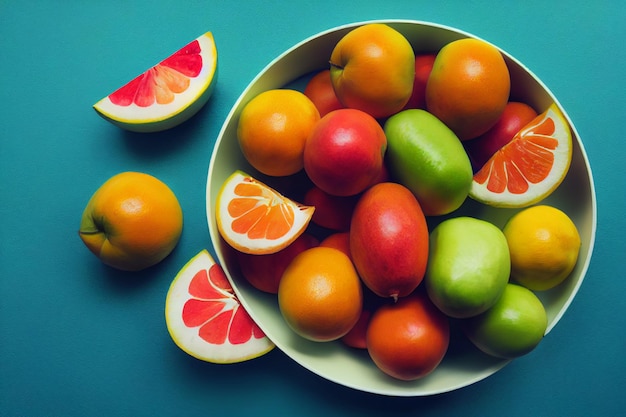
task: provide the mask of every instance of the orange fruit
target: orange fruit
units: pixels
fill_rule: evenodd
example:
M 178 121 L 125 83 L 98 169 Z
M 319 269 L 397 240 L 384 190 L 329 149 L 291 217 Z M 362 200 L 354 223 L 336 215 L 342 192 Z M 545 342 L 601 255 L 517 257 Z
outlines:
M 272 350 L 274 345 L 248 314 L 237 298 L 221 266 L 217 264 L 205 249 L 195 256 L 180 270 L 171 284 L 166 297 L 165 308 L 165 316 L 168 332 L 177 346 L 190 355 L 201 360 L 216 363 L 234 363 L 258 357 Z
M 83 212 L 79 230 L 79 236 L 92 253 L 107 265 L 123 270 L 136 271 L 156 264 L 170 254 L 177 244 L 182 233 L 183 215 L 181 207 L 173 191 L 163 182 L 148 174 L 136 172 L 123 172 L 110 178 L 93 194 Z
M 271 89 L 256 96 L 245 105 L 239 118 L 237 129 L 237 136 L 242 153 L 250 164 L 261 173 L 272 176 L 286 176 L 299 172 L 303 167 L 303 154 L 305 141 L 320 117 L 319 112 L 313 102 L 300 91 L 288 89 Z
M 448 318 L 433 305 L 424 291 L 417 291 L 406 297 L 400 298 L 397 302 L 384 305 L 378 308 L 371 316 L 366 335 L 366 342 L 368 353 L 378 368 L 390 376 L 402 380 L 415 380 L 424 377 L 432 372 L 440 364 L 448 349 L 450 334 L 450 329 Z
M 281 280 L 278 293 L 279 308 L 286 322 L 292 330 L 304 338 L 315 341 L 329 341 L 339 339 L 350 331 L 358 321 L 362 309 L 363 297 L 360 280 L 352 263 L 346 254 L 336 249 L 327 247 L 316 247 L 301 252 L 290 264 L 285 271 Z
M 212 33 L 207 32 L 164 60 L 149 69 L 95 104 L 94 109 L 105 119 L 118 126 L 131 131 L 146 132 L 160 131 L 171 128 L 185 121 L 198 112 L 211 96 L 217 80 L 217 51 Z
M 427 110 L 439 118 L 462 140 L 474 138 L 484 133 L 496 123 L 508 102 L 510 90 L 510 75 L 505 60 L 497 48 L 482 40 L 468 38 L 450 42 L 439 51 L 436 58 L 426 86 L 426 98 Z
M 474 175 L 469 194 L 473 199 L 492 206 L 516 208 L 529 206 L 545 198 L 559 186 L 568 172 L 572 157 L 572 137 L 569 125 L 556 105 L 552 104 L 549 108 L 521 129 L 509 143 L 496 152 L 480 170 Z
M 291 244 L 304 232 L 312 217 L 314 207 L 301 205 L 284 196 L 265 184 L 238 170 L 233 173 L 223 184 L 216 199 L 216 218 L 218 230 L 223 239 L 234 248 L 241 252 L 253 254 L 266 254 L 278 252 Z
M 554 207 L 545 205 L 540 205 L 527 208 L 517 213 L 508 221 L 503 229 L 508 244 L 511 257 L 511 276 L 512 280 L 534 291 L 542 291 L 551 289 L 563 282 L 570 274 L 576 265 L 581 245 L 581 239 L 576 226 L 566 213 Z

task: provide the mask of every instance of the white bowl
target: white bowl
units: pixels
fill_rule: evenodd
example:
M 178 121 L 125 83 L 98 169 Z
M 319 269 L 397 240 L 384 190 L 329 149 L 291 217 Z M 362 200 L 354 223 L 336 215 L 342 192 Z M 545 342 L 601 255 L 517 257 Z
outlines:
M 237 168 L 265 181 L 272 181 L 259 174 L 247 163 L 239 149 L 236 134 L 238 117 L 245 104 L 256 95 L 270 89 L 283 87 L 316 71 L 327 68 L 331 51 L 340 38 L 355 27 L 375 21 L 366 21 L 340 26 L 315 35 L 293 46 L 271 62 L 255 77 L 238 99 L 224 123 L 216 142 L 208 172 L 206 203 L 207 217 L 211 240 L 218 258 L 242 304 L 271 340 L 293 360 L 327 380 L 362 391 L 393 396 L 425 396 L 454 390 L 479 381 L 495 373 L 510 361 L 489 357 L 476 349 L 462 336 L 452 337 L 450 348 L 445 358 L 435 371 L 423 379 L 409 382 L 397 380 L 387 376 L 374 365 L 365 351 L 351 349 L 338 342 L 312 342 L 299 337 L 288 328 L 279 311 L 276 296 L 260 292 L 249 285 L 241 275 L 232 257 L 232 251 L 219 235 L 215 218 L 215 201 L 221 185 Z M 546 334 L 557 324 L 574 298 L 583 280 L 589 264 L 595 239 L 596 221 L 596 201 L 591 169 L 580 138 L 568 115 L 551 92 L 536 76 L 513 57 L 501 50 L 508 64 L 512 80 L 512 97 L 524 102 L 543 112 L 553 101 L 558 104 L 570 124 L 574 138 L 573 161 L 563 184 L 543 202 L 561 208 L 573 219 L 581 235 L 582 245 L 577 266 L 566 282 L 552 290 L 538 294 L 546 308 L 549 320 Z M 417 52 L 437 52 L 443 45 L 457 39 L 475 36 L 456 29 L 432 23 L 407 20 L 382 20 L 377 22 L 388 24 L 404 34 Z M 488 220 L 501 227 L 515 211 L 510 209 L 495 209 L 478 204 L 469 199 L 454 215 L 468 214 Z

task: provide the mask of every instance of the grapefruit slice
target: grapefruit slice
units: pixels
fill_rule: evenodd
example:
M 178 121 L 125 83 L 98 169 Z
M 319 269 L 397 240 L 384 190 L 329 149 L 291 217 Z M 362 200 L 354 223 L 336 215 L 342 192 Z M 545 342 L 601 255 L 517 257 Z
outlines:
M 520 130 L 510 142 L 495 153 L 474 176 L 469 195 L 476 200 L 491 206 L 514 208 L 526 207 L 544 199 L 558 187 L 568 172 L 572 157 L 572 134 L 568 123 L 556 104 L 552 104 L 545 112 L 539 115 Z
M 211 32 L 207 32 L 159 63 L 138 76 L 128 83 L 96 103 L 93 108 L 106 120 L 124 129 L 140 132 L 153 132 L 169 129 L 185 121 L 195 114 L 208 100 L 212 93 L 217 79 L 217 50 Z
M 235 294 L 220 265 L 215 262 L 207 250 L 202 250 L 181 269 L 171 284 L 166 298 L 165 315 L 168 332 L 176 345 L 191 356 L 204 361 L 223 364 L 240 362 L 258 357 L 272 350 L 275 346 L 252 319 L 241 305 Z
M 242 252 L 252 254 L 268 254 L 277 252 L 287 247 L 304 232 L 310 221 L 315 207 L 300 204 L 282 195 L 270 187 L 241 171 L 237 170 L 223 183 L 216 200 L 216 217 L 218 230 L 225 241 L 234 248 Z

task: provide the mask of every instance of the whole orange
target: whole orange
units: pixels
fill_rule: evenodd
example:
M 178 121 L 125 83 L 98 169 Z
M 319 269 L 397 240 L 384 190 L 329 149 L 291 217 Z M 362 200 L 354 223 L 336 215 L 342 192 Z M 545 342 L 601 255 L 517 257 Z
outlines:
M 348 333 L 358 321 L 362 310 L 363 298 L 360 280 L 352 263 L 346 254 L 337 249 L 320 246 L 303 251 L 293 259 L 285 271 L 280 282 L 278 293 L 279 308 L 287 324 L 298 334 L 307 339 L 315 341 L 329 341 L 338 339 Z
M 320 117 L 319 112 L 313 102 L 300 91 L 288 89 L 273 89 L 261 93 L 248 102 L 244 107 L 239 118 L 237 130 L 238 141 L 243 154 L 249 163 L 261 173 L 272 176 L 286 176 L 299 172 L 303 167 L 303 154 L 305 141 Z
M 136 172 L 123 172 L 110 178 L 93 194 L 83 212 L 79 232 L 79 236 L 85 244 L 103 263 L 121 270 L 137 271 L 153 265 L 164 259 L 176 246 L 182 233 L 183 215 L 181 207 L 173 191 L 163 182 L 148 174 Z
M 370 319 L 366 335 L 366 345 L 371 358 L 382 371 L 395 378 L 403 380 L 413 380 L 421 378 L 429 374 L 440 364 L 448 349 L 450 334 L 448 318 L 433 305 L 424 291 L 417 291 L 406 297 L 400 298 L 397 302 L 384 305 L 378 308 L 373 314 Z
M 509 99 L 510 87 L 510 75 L 505 60 L 498 49 L 485 41 L 469 38 L 451 41 L 439 51 L 436 58 L 426 86 L 426 109 L 444 122 L 462 140 L 472 139 L 486 132 L 498 121 Z

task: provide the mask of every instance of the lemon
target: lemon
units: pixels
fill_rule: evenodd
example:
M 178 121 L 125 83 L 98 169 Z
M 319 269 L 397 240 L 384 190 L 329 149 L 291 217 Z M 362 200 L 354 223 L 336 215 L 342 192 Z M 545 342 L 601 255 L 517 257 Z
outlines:
M 508 244 L 511 257 L 511 278 L 518 283 L 534 291 L 542 291 L 551 289 L 563 282 L 570 274 L 576 265 L 581 245 L 581 239 L 576 226 L 566 213 L 554 207 L 546 205 L 540 205 L 525 209 L 517 213 L 508 221 L 503 230 Z

